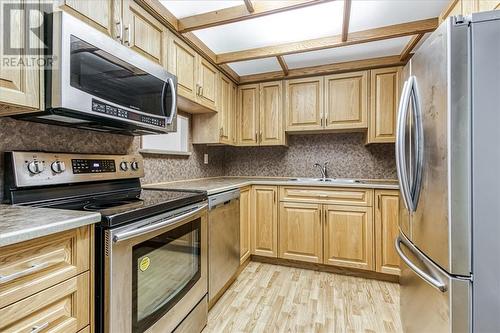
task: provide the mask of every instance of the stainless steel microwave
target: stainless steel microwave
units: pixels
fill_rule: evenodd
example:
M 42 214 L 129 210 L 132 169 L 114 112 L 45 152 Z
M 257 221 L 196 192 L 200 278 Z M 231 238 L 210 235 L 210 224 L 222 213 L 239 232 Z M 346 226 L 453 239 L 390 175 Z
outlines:
M 177 80 L 175 76 L 169 73 L 160 65 L 144 57 L 67 13 L 58 12 L 46 15 L 44 22 L 46 51 L 44 76 L 45 88 L 45 106 L 44 110 L 19 116 L 17 117 L 29 120 L 100 131 L 134 135 L 152 134 L 176 131 L 177 98 L 176 94 Z

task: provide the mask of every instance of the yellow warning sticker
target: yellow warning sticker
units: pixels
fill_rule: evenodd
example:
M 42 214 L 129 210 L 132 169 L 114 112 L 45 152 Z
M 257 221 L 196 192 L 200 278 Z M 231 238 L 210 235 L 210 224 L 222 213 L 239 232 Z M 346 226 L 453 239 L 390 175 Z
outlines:
M 140 262 L 139 267 L 142 272 L 146 271 L 149 267 L 151 262 L 150 258 L 146 256 L 147 257 L 143 257 Z

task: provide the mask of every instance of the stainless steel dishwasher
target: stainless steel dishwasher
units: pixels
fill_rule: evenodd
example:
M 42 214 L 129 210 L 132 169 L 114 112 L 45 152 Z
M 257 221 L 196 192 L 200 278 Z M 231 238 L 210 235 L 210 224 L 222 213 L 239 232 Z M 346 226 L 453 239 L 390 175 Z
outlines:
M 240 190 L 233 190 L 209 196 L 209 219 L 208 224 L 209 236 L 208 241 L 209 267 L 208 294 L 210 303 L 220 296 L 219 293 L 222 289 L 234 276 L 240 264 Z

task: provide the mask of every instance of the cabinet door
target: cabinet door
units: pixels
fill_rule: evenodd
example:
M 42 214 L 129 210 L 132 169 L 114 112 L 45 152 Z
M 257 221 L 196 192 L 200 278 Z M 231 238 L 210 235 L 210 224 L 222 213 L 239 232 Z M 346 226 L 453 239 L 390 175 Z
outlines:
M 277 257 L 277 242 L 278 236 L 277 223 L 278 225 L 277 217 L 278 213 L 277 198 L 277 186 L 254 186 L 252 189 L 251 199 L 252 203 L 251 238 L 251 253 L 256 255 L 270 257 Z
M 72 14 L 76 16 L 83 21 L 97 29 L 115 38 L 120 38 L 123 33 L 122 29 L 120 1 L 114 0 L 102 0 L 98 1 L 88 0 L 64 0 L 62 8 Z
M 168 29 L 161 23 L 148 13 L 133 0 L 123 0 L 123 13 L 124 33 L 123 40 L 124 44 L 130 47 L 139 53 L 156 62 L 162 65 L 167 65 Z
M 400 88 L 400 83 L 401 67 L 391 68 L 371 70 L 370 98 L 370 119 L 368 131 L 368 143 L 386 143 L 395 142 L 396 128 L 397 112 L 399 100 Z
M 170 34 L 169 41 L 168 71 L 177 76 L 177 80 L 178 94 L 194 102 L 198 101 L 197 100 L 198 77 L 197 72 L 197 53 L 182 41 L 172 34 Z
M 283 105 L 282 96 L 283 92 L 282 88 L 283 84 L 281 80 L 276 82 L 260 83 L 260 122 L 259 141 L 260 145 L 284 145 L 283 114 Z
M 257 84 L 241 86 L 238 89 L 238 125 L 237 129 L 238 135 L 238 145 L 251 146 L 258 145 L 259 117 L 259 85 Z
M 374 253 L 373 252 L 373 215 L 371 207 L 340 206 L 334 205 L 324 205 L 325 212 L 324 235 L 324 264 L 347 267 L 369 270 L 373 270 Z
M 288 202 L 280 202 L 279 231 L 279 258 L 298 260 L 316 263 L 322 263 L 322 258 L 323 250 L 322 246 L 323 240 L 322 222 L 321 215 L 322 210 L 320 204 L 312 204 Z
M 220 75 L 219 86 L 218 110 L 219 126 L 219 134 L 221 143 L 231 144 L 233 135 L 233 109 L 232 105 L 233 101 L 232 96 L 232 82 L 228 78 L 223 75 Z
M 384 273 L 398 275 L 400 274 L 400 260 L 395 248 L 394 244 L 399 232 L 398 225 L 399 203 L 399 191 L 381 190 L 376 190 L 375 199 L 376 197 L 375 226 L 375 238 L 376 250 L 375 254 L 376 260 L 376 271 Z
M 495 10 L 500 10 L 500 0 L 478 0 L 479 2 L 479 11 L 486 11 Z
M 202 57 L 198 55 L 198 82 L 200 86 L 200 90 L 198 94 L 198 103 L 204 106 L 213 110 L 216 110 L 217 102 L 217 98 L 218 88 L 217 90 L 219 76 L 218 71 L 216 68 Z
M 241 189 L 240 194 L 240 265 L 249 258 L 250 254 L 250 211 L 251 204 L 250 197 L 250 187 L 246 187 L 248 188 Z
M 330 75 L 325 77 L 325 95 L 326 99 L 325 106 L 325 128 L 334 130 L 353 129 L 360 129 L 367 128 L 367 109 L 368 71 Z
M 286 126 L 286 131 L 305 131 L 323 129 L 322 122 L 324 102 L 324 84 L 323 77 L 308 78 L 289 80 L 285 81 L 285 100 Z
M 27 9 L 23 10 L 17 10 L 10 13 L 5 13 L 6 7 L 3 3 L 0 6 L 0 17 L 4 18 L 6 14 L 10 14 L 10 27 L 3 27 L 0 30 L 0 50 L 2 57 L 0 64 L 0 103 L 5 103 L 21 107 L 36 108 L 40 108 L 40 93 L 41 75 L 42 71 L 36 66 L 27 66 L 20 64 L 19 59 L 26 53 L 28 48 L 41 48 L 41 41 L 36 37 L 27 39 L 23 37 L 29 34 L 28 26 L 38 26 L 43 22 L 25 22 L 29 15 Z M 6 108 L 0 109 L 0 115 L 17 114 L 18 110 Z M 39 20 L 39 16 L 32 15 L 32 20 Z M 21 6 L 25 5 L 26 1 L 21 1 Z M 32 55 L 36 59 L 39 55 Z M 7 24 L 2 21 L 2 25 Z M 28 60 L 32 59 L 30 55 Z

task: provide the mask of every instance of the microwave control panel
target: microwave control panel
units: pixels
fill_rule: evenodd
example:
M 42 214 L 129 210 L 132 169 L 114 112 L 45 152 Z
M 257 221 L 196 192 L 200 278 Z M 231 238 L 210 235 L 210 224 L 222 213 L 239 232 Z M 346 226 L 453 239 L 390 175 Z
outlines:
M 165 127 L 165 119 L 160 117 L 149 116 L 141 114 L 121 108 L 108 104 L 102 102 L 94 99 L 92 101 L 92 111 L 101 113 L 120 118 L 122 118 L 139 122 L 159 127 Z

